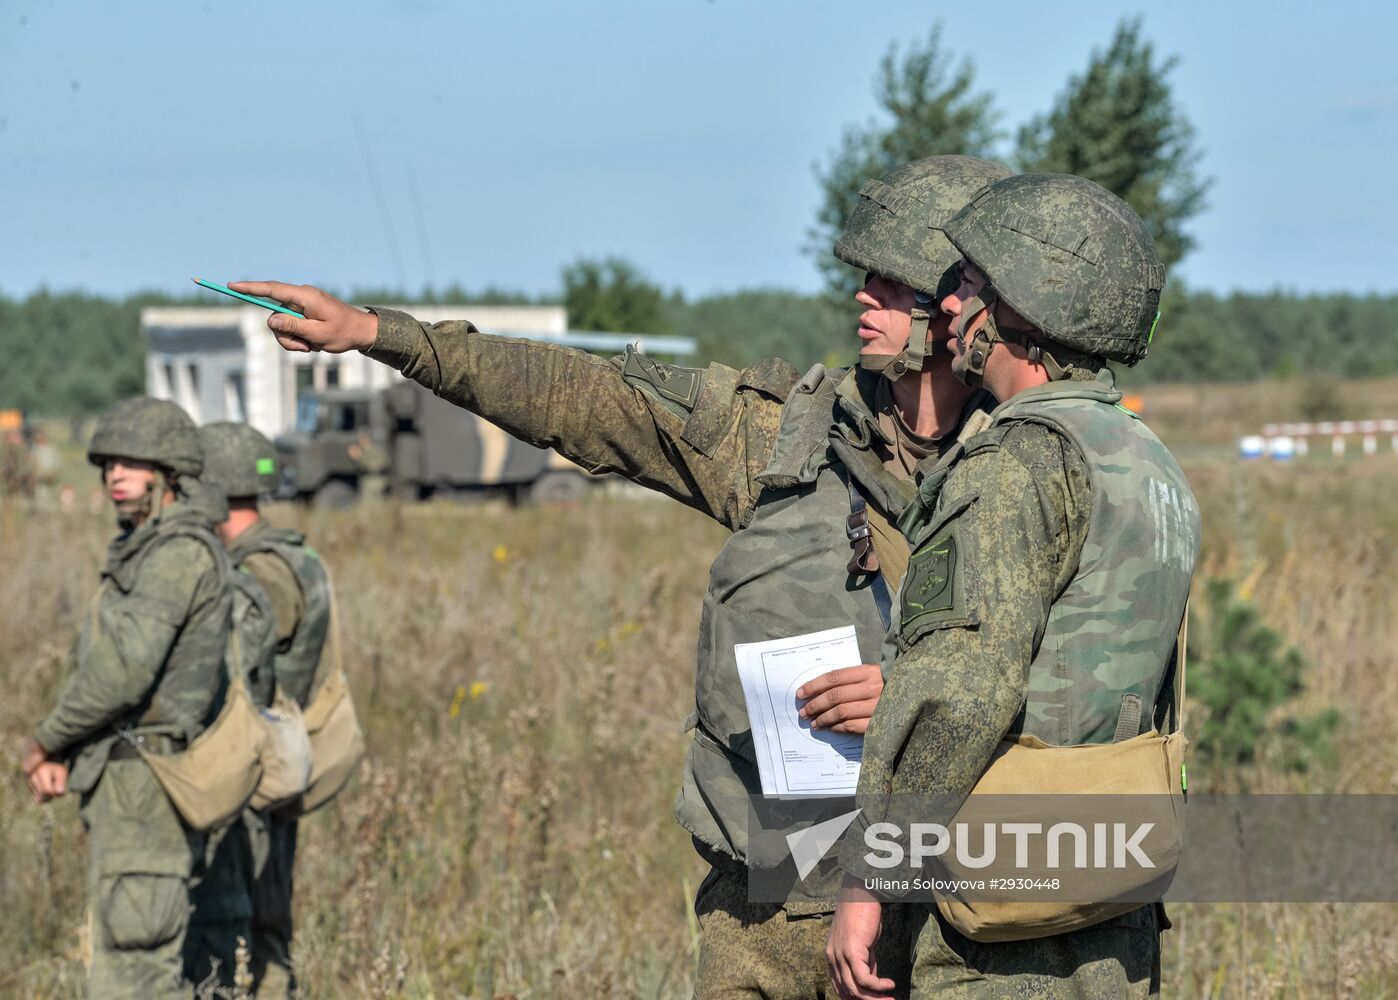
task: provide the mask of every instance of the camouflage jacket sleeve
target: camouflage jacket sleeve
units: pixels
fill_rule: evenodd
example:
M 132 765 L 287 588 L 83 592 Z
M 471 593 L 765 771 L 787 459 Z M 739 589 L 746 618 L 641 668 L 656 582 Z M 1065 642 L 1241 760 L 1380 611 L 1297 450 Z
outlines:
M 840 855 L 843 867 L 858 877 L 882 874 L 865 865 L 863 829 L 872 823 L 906 817 L 944 823 L 974 787 L 1020 712 L 1026 693 L 1027 669 L 1045 629 L 1052 600 L 1073 576 L 1086 534 L 1090 510 L 1089 482 L 1084 458 L 1069 441 L 1041 424 L 1012 424 L 996 446 L 972 447 L 945 483 L 934 512 L 912 539 L 914 549 L 899 597 L 896 640 L 886 648 L 895 656 L 865 740 L 858 796 L 862 812 Z
M 86 620 L 73 672 L 68 677 L 53 710 L 36 726 L 35 738 L 48 753 L 58 752 L 104 730 L 144 701 L 159 681 L 163 665 L 193 607 L 218 596 L 220 586 L 214 559 L 204 544 L 195 538 L 176 537 L 158 542 L 145 558 L 129 592 L 123 593 L 108 582 L 95 613 Z
M 283 559 L 270 552 L 255 552 L 242 560 L 241 567 L 257 579 L 269 598 L 274 612 L 278 647 L 279 651 L 284 651 L 294 634 L 304 612 L 305 602 L 300 585 L 291 569 Z
M 666 365 L 633 350 L 610 360 L 559 345 L 483 334 L 468 322 L 456 321 L 427 325 L 394 310 L 378 309 L 378 337 L 368 356 L 395 367 L 436 394 L 479 415 L 535 446 L 552 448 L 591 472 L 613 472 L 675 498 L 736 530 L 750 518 L 758 490 L 755 477 L 765 467 L 775 443 L 782 403 L 799 376 L 787 363 L 771 359 L 741 371 L 715 364 L 703 369 Z

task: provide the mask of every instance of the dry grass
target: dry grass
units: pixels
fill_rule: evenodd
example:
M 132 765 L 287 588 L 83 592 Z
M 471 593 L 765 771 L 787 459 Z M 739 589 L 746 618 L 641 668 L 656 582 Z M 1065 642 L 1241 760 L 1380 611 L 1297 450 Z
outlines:
M 298 871 L 299 956 L 309 996 L 684 997 L 691 991 L 697 937 L 689 906 L 701 867 L 670 813 L 685 742 L 677 730 L 692 701 L 694 636 L 708 565 L 724 534 L 695 515 L 661 501 L 608 499 L 565 512 L 446 505 L 370 506 L 338 516 L 277 509 L 273 519 L 303 525 L 336 572 L 353 684 L 372 750 L 369 764 L 342 801 L 305 822 Z M 1266 778 L 1268 788 L 1398 793 L 1398 753 L 1389 737 L 1398 722 L 1398 622 L 1390 589 L 1398 557 L 1398 461 L 1380 459 L 1286 467 L 1203 462 L 1188 467 L 1206 509 L 1204 572 L 1242 579 L 1270 623 L 1301 647 L 1310 662 L 1311 699 L 1345 712 L 1337 774 Z M 1194 997 L 1398 996 L 1398 923 L 1393 906 L 1256 905 L 1177 906 L 1178 929 L 1165 936 L 1166 994 Z M 105 515 L 29 515 L 0 506 L 0 663 L 7 697 L 0 701 L 0 742 L 13 747 L 51 700 L 63 656 L 99 564 L 110 522 Z M 74 803 L 35 809 L 13 772 L 0 786 L 0 996 L 80 996 L 83 851 Z
M 1360 420 L 1398 418 L 1398 379 L 1336 381 L 1322 378 L 1309 380 L 1274 381 L 1233 384 L 1157 384 L 1129 390 L 1144 400 L 1143 416 L 1169 444 L 1193 446 L 1225 446 L 1231 450 L 1241 436 L 1261 433 L 1264 424 L 1275 422 L 1302 422 L 1313 418 L 1306 411 L 1323 403 L 1329 417 Z M 1350 441 L 1351 450 L 1357 450 L 1357 442 Z

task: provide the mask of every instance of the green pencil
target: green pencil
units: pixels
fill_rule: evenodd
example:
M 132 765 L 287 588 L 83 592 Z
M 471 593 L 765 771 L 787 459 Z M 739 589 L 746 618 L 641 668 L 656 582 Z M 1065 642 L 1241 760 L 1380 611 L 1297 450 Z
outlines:
M 238 292 L 220 284 L 196 277 L 192 279 L 197 285 L 273 311 L 304 319 L 304 314 L 284 306 L 271 299 L 253 296 Z

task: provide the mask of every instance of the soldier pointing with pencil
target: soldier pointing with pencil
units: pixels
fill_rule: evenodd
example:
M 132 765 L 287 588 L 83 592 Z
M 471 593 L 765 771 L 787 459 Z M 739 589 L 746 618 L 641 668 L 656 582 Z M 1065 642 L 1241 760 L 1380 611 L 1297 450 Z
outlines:
M 613 471 L 707 514 L 734 531 L 712 565 L 700 628 L 693 735 L 674 812 L 711 868 L 695 899 L 703 934 L 697 995 L 812 998 L 833 992 L 824 956 L 833 903 L 750 904 L 747 871 L 780 866 L 788 857 L 771 849 L 789 830 L 751 830 L 752 799 L 762 793 L 733 645 L 854 624 L 863 664 L 830 672 L 797 690 L 801 716 L 815 728 L 863 734 L 884 687 L 878 654 L 888 625 L 889 602 L 907 566 L 908 548 L 895 523 L 916 492 L 913 475 L 952 446 L 969 421 L 994 404 L 990 395 L 957 382 L 946 347 L 949 321 L 934 304 L 955 285 L 957 254 L 939 227 L 978 190 L 1010 172 L 998 164 L 967 157 L 942 156 L 916 161 L 867 184 L 834 253 L 868 274 L 858 295 L 859 364 L 852 369 L 798 371 L 781 359 L 769 359 L 739 370 L 718 364 L 693 369 L 666 365 L 633 350 L 608 360 L 562 346 L 484 335 L 466 321 L 425 325 L 394 309 L 356 309 L 311 286 L 268 282 L 233 282 L 234 292 L 269 298 L 303 315 L 274 314 L 267 323 L 287 351 L 364 352 L 537 447 L 551 447 L 589 471 Z M 887 908 L 874 965 L 906 986 L 908 945 L 897 908 Z

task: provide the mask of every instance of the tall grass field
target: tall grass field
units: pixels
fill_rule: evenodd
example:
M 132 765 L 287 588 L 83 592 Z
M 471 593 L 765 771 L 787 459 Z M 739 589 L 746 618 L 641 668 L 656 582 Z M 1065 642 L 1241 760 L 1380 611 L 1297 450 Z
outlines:
M 671 813 L 687 739 L 679 729 L 692 706 L 696 631 L 709 563 L 726 536 L 720 528 L 664 499 L 626 495 L 556 510 L 442 503 L 402 506 L 372 502 L 345 513 L 271 507 L 271 520 L 304 529 L 335 574 L 348 672 L 371 750 L 365 766 L 340 800 L 303 822 L 297 872 L 298 965 L 304 997 L 689 997 L 699 937 L 690 904 L 703 868 Z M 1236 461 L 1227 443 L 1263 419 L 1301 419 L 1277 412 L 1278 388 L 1143 391 L 1146 416 L 1177 446 L 1205 513 L 1205 539 L 1195 590 L 1223 578 L 1305 662 L 1303 691 L 1273 714 L 1337 712 L 1328 753 L 1303 770 L 1282 763 L 1283 740 L 1237 768 L 1217 767 L 1199 777 L 1220 790 L 1398 793 L 1398 599 L 1398 461 L 1385 440 L 1378 456 L 1274 463 Z M 89 512 L 85 499 L 73 511 L 0 503 L 0 742 L 11 751 L 0 787 L 0 997 L 80 997 L 85 939 L 83 835 L 73 800 L 36 808 L 22 785 L 14 752 L 56 694 L 65 657 L 113 529 L 109 511 Z M 1176 905 L 1164 938 L 1164 996 L 1197 997 L 1398 997 L 1398 905 L 1256 904 Z M 1369 395 L 1341 384 L 1345 407 L 1387 406 L 1392 386 Z M 84 498 L 97 483 L 91 471 L 78 471 Z M 1210 708 L 1191 704 L 1191 726 L 1205 722 Z

